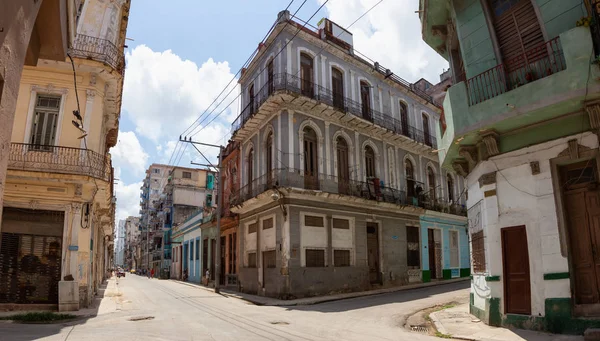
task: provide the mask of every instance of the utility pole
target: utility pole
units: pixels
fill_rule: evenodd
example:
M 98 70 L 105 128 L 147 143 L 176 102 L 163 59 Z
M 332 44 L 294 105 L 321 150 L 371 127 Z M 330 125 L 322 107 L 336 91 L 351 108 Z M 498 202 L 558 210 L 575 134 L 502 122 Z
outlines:
M 215 145 L 193 141 L 189 138 L 181 139 L 180 135 L 180 142 L 190 143 L 204 158 L 207 162 L 209 167 L 216 168 L 218 171 L 218 183 L 217 214 L 217 232 L 215 256 L 215 293 L 220 293 L 220 282 L 221 266 L 220 262 L 221 256 L 221 217 L 223 197 L 222 170 L 222 162 L 224 147 L 219 145 Z M 218 165 L 214 166 L 195 145 L 196 144 L 215 148 L 219 148 L 219 154 Z M 196 165 L 202 165 L 201 163 Z

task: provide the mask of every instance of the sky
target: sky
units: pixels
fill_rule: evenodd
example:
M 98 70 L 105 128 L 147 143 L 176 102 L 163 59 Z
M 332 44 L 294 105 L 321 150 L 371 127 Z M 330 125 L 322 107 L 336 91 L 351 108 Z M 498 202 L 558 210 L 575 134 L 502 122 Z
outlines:
M 132 2 L 127 32 L 126 65 L 118 144 L 110 150 L 115 169 L 117 205 L 116 220 L 139 215 L 140 189 L 147 167 L 153 163 L 176 164 L 190 168 L 192 161 L 206 163 L 191 145 L 178 142 L 180 135 L 193 136 L 193 140 L 215 144 L 226 144 L 232 123 L 239 113 L 237 73 L 277 18 L 277 13 L 287 7 L 291 0 L 174 0 L 141 0 Z M 424 78 L 435 84 L 448 63 L 422 41 L 420 24 L 417 12 L 419 0 L 384 0 L 349 29 L 354 38 L 354 48 L 410 82 Z M 329 0 L 310 22 L 314 27 L 321 18 L 326 17 L 346 28 L 380 0 Z M 289 10 L 293 13 L 305 2 L 295 15 L 307 20 L 326 0 L 294 0 Z M 217 149 L 199 148 L 212 162 L 216 162 Z M 225 93 L 217 97 L 224 88 Z

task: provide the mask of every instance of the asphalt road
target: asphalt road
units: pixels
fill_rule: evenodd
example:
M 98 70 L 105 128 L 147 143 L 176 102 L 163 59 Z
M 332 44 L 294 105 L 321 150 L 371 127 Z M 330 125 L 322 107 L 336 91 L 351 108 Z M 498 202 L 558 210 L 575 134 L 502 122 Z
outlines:
M 207 290 L 172 281 L 163 281 L 132 275 L 118 280 L 117 293 L 113 292 L 102 299 L 101 309 L 96 316 L 82 319 L 75 322 L 49 325 L 29 325 L 9 323 L 0 323 L 0 340 L 20 341 L 31 340 L 195 340 L 413 340 L 441 340 L 437 338 L 407 331 L 403 326 L 407 317 L 425 308 L 468 297 L 468 282 L 454 283 L 431 287 L 325 303 L 310 306 L 284 307 L 257 306 L 236 298 L 219 295 Z

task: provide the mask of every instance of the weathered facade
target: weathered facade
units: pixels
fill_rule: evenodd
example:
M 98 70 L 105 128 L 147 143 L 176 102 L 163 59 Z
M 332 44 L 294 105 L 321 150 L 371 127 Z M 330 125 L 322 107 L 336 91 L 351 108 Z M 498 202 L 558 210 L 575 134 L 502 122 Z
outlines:
M 290 18 L 289 12 L 284 11 L 240 79 L 243 111 L 233 124 L 233 139 L 241 144 L 240 191 L 232 200 L 232 211 L 239 214 L 239 285 L 242 291 L 287 298 L 399 285 L 427 280 L 420 250 L 424 240 L 420 233 L 421 218 L 428 210 L 441 212 L 441 216 L 461 222 L 464 231 L 465 218 L 460 216 L 464 202 L 462 178 L 441 168 L 437 160 L 435 134 L 440 110 L 431 96 L 398 77 L 378 63 L 372 63 L 354 53 L 351 33 L 324 18 L 316 31 L 304 28 Z
M 600 274 L 596 252 L 600 227 L 597 222 L 600 194 L 598 190 L 598 132 L 600 115 L 597 55 L 599 25 L 597 8 L 588 1 L 565 0 L 463 1 L 420 1 L 423 39 L 450 62 L 455 83 L 448 91 L 443 104 L 445 118 L 438 135 L 440 163 L 467 177 L 468 209 L 472 262 L 471 312 L 490 325 L 542 329 L 558 333 L 581 333 L 590 326 L 600 326 Z M 593 16 L 591 28 L 577 23 L 580 17 Z
M 19 85 L 14 118 L 3 122 L 13 122 L 10 146 L 4 149 L 8 162 L 8 170 L 3 199 L 4 214 L 2 218 L 0 256 L 0 304 L 45 304 L 57 306 L 59 310 L 75 310 L 90 304 L 100 285 L 109 273 L 113 251 L 113 239 L 115 200 L 113 193 L 113 173 L 109 151 L 117 142 L 124 68 L 123 48 L 129 10 L 129 1 L 106 2 L 90 0 L 84 3 L 75 1 L 44 1 L 41 8 L 49 5 L 56 10 L 52 15 L 67 20 L 63 23 L 51 22 L 53 27 L 38 27 L 32 36 L 36 39 L 49 35 L 68 24 L 68 53 L 72 60 L 63 55 L 59 60 L 40 54 L 24 67 Z M 24 250 L 17 246 L 30 244 L 31 248 Z M 95 21 L 99 15 L 107 19 L 103 22 Z M 33 46 L 31 53 L 42 53 Z M 32 282 L 30 274 L 38 277 Z
M 141 233 L 139 223 L 139 217 L 128 216 L 125 222 L 125 242 L 124 247 L 125 251 L 124 258 L 124 264 L 127 269 L 138 269 L 138 266 L 141 261 L 141 251 L 140 247 L 141 239 Z

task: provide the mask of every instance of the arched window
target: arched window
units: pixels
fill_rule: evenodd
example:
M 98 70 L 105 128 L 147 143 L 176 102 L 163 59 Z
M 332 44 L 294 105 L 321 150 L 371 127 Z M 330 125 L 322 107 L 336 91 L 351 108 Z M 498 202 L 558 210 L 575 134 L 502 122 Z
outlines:
M 343 111 L 344 111 L 344 95 L 343 78 L 343 74 L 340 70 L 336 68 L 332 68 L 332 81 L 331 79 L 332 84 L 333 106 Z
M 253 197 L 252 192 L 253 194 L 253 184 L 254 176 L 253 172 L 254 162 L 254 152 L 253 148 L 251 148 L 248 153 L 247 160 L 247 183 L 248 193 L 249 197 Z
M 423 130 L 424 134 L 424 143 L 429 146 L 432 146 L 432 139 L 430 134 L 429 121 L 429 116 L 424 113 L 422 113 Z
M 372 119 L 370 104 L 371 106 L 371 93 L 370 95 L 371 86 L 366 81 L 362 80 L 360 82 L 361 108 L 363 118 L 370 120 Z
M 340 136 L 336 141 L 336 149 L 337 167 L 338 185 L 340 194 L 344 194 L 348 193 L 349 187 L 349 150 L 347 142 L 344 138 Z
M 303 131 L 304 149 L 304 180 L 306 189 L 318 189 L 318 163 L 317 140 L 318 140 L 316 132 L 310 127 L 305 127 Z
M 249 101 L 248 108 L 249 106 L 249 114 L 252 115 L 255 111 L 255 99 L 254 84 L 251 84 L 249 87 L 248 91 Z
M 365 148 L 365 166 L 367 180 L 368 179 L 376 177 L 375 164 L 375 154 L 373 150 L 368 144 Z
M 407 158 L 405 161 L 405 173 L 407 185 L 407 196 L 410 197 L 414 197 L 416 193 L 415 191 L 415 187 L 414 170 L 413 165 L 410 159 Z
M 450 174 L 447 174 L 447 182 L 448 194 L 448 198 L 450 202 L 454 203 L 454 181 Z
M 272 187 L 273 167 L 273 162 L 272 158 L 273 154 L 273 133 L 269 131 L 265 144 L 265 151 L 266 155 L 265 159 L 266 163 L 267 179 L 267 188 L 271 188 Z
M 268 91 L 269 95 L 273 93 L 274 89 L 274 70 L 273 59 L 270 59 L 267 65 L 267 77 Z
M 406 102 L 400 101 L 399 105 L 400 109 L 401 130 L 401 134 L 405 136 L 409 136 L 409 129 L 408 114 L 408 110 Z
M 312 97 L 314 96 L 313 77 L 314 72 L 313 65 L 313 58 L 305 53 L 300 53 L 300 69 L 301 87 L 301 91 L 304 96 Z
M 427 175 L 429 192 L 429 196 L 431 200 L 435 200 L 437 198 L 436 193 L 436 183 L 435 174 L 432 168 L 428 166 L 427 171 Z

